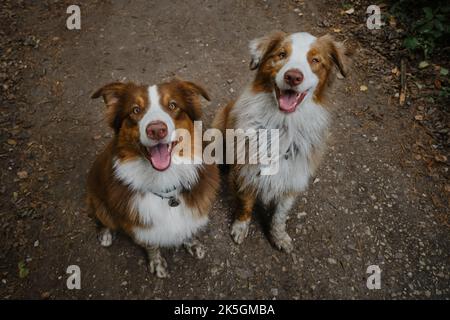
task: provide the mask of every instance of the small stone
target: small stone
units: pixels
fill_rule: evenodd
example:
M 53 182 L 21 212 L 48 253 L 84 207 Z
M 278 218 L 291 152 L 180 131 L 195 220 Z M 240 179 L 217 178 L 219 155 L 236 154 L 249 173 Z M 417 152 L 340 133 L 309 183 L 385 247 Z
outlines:
M 16 173 L 18 174 L 16 175 L 20 178 L 18 179 L 25 179 L 29 176 L 28 175 L 27 171 L 20 171 Z
M 345 13 L 349 15 L 353 14 L 355 10 L 353 9 L 355 8 L 351 8 L 345 11 Z
M 274 296 L 278 296 L 278 289 L 276 288 L 272 288 L 271 290 L 271 294 Z
M 333 264 L 337 264 L 337 261 L 333 258 L 329 258 L 327 259 L 328 263 Z
M 429 63 L 426 61 L 421 61 L 419 64 L 419 68 L 422 69 L 423 69 L 429 66 Z
M 33 247 L 38 247 L 40 243 L 39 240 L 36 240 L 33 245 L 35 246 Z
M 308 214 L 305 212 L 299 212 L 301 213 L 297 213 L 297 217 L 300 218 L 305 216 Z

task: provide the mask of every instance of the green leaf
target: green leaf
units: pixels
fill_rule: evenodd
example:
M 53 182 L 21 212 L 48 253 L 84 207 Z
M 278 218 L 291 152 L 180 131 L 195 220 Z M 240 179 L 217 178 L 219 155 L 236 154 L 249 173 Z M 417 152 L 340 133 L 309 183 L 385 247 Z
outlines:
M 437 20 L 436 21 L 435 19 L 434 24 L 437 30 L 442 31 L 444 31 L 444 27 L 441 21 Z
M 407 37 L 406 39 L 405 37 L 404 44 L 403 42 L 404 47 L 410 50 L 412 50 L 416 49 L 419 45 L 418 39 L 414 37 Z
M 433 17 L 433 12 L 431 8 L 429 7 L 424 7 L 423 10 L 425 14 L 425 18 L 428 20 L 431 20 Z
M 23 278 L 27 277 L 29 273 L 29 269 L 28 269 L 23 261 L 20 261 L 18 264 L 19 273 L 19 277 L 23 279 Z
M 441 67 L 440 70 L 440 74 L 443 76 L 447 76 L 449 72 L 449 70 L 445 68 Z
M 431 33 L 433 32 L 433 28 L 434 24 L 433 21 L 429 21 L 431 22 L 428 22 L 421 26 L 418 30 L 420 33 Z

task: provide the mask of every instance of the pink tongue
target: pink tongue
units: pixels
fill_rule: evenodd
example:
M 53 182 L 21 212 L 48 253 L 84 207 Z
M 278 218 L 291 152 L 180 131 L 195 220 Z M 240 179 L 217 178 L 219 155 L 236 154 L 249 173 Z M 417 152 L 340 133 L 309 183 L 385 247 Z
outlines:
M 167 144 L 159 144 L 149 149 L 149 154 L 151 163 L 155 169 L 162 171 L 166 170 L 169 166 L 171 161 L 171 156 L 169 150 L 168 151 L 169 145 Z
M 294 92 L 284 92 L 280 94 L 279 101 L 279 106 L 282 111 L 292 111 L 292 109 L 294 109 L 298 101 L 297 100 L 297 94 Z

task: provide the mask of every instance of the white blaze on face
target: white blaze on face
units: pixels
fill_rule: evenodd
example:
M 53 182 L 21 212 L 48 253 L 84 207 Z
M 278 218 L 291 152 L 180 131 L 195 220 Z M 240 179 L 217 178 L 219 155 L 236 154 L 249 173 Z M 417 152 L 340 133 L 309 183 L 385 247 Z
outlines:
M 318 78 L 311 69 L 307 57 L 308 52 L 317 38 L 308 33 L 301 32 L 290 35 L 286 40 L 291 42 L 291 53 L 283 67 L 279 71 L 276 76 L 276 83 L 279 89 L 284 90 L 293 89 L 299 93 L 308 90 L 308 96 L 310 96 L 319 82 Z M 284 76 L 287 71 L 292 69 L 297 69 L 303 73 L 303 81 L 296 87 L 292 88 L 287 85 L 284 80 Z
M 156 85 L 149 87 L 148 91 L 149 103 L 147 110 L 143 117 L 139 122 L 140 141 L 142 145 L 146 147 L 148 160 L 156 170 L 163 171 L 170 167 L 171 161 L 172 140 L 172 136 L 175 136 L 175 125 L 173 120 L 169 114 L 164 109 L 160 101 L 160 97 Z M 167 128 L 167 135 L 161 140 L 150 139 L 147 134 L 147 128 L 151 123 L 156 121 L 163 122 Z
M 160 103 L 160 96 L 156 85 L 148 87 L 149 106 L 148 104 L 147 110 L 143 117 L 139 122 L 140 141 L 144 146 L 149 147 L 153 146 L 159 143 L 170 143 L 173 135 L 175 131 L 175 125 L 170 115 L 163 108 Z M 160 121 L 164 122 L 167 126 L 168 132 L 167 136 L 162 140 L 158 141 L 151 139 L 147 136 L 146 129 L 150 123 L 155 121 Z

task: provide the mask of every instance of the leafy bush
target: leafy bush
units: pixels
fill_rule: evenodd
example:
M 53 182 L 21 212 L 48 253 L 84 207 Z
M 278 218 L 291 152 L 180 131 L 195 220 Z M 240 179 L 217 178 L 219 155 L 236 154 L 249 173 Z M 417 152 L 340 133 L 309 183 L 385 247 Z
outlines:
M 444 44 L 444 41 L 450 37 L 450 2 L 446 1 L 436 1 L 434 2 L 422 1 L 401 0 L 395 2 L 390 11 L 401 20 L 407 26 L 409 26 L 408 35 L 404 41 L 404 47 L 413 52 L 417 50 L 421 50 L 426 58 L 432 53 L 435 48 Z

